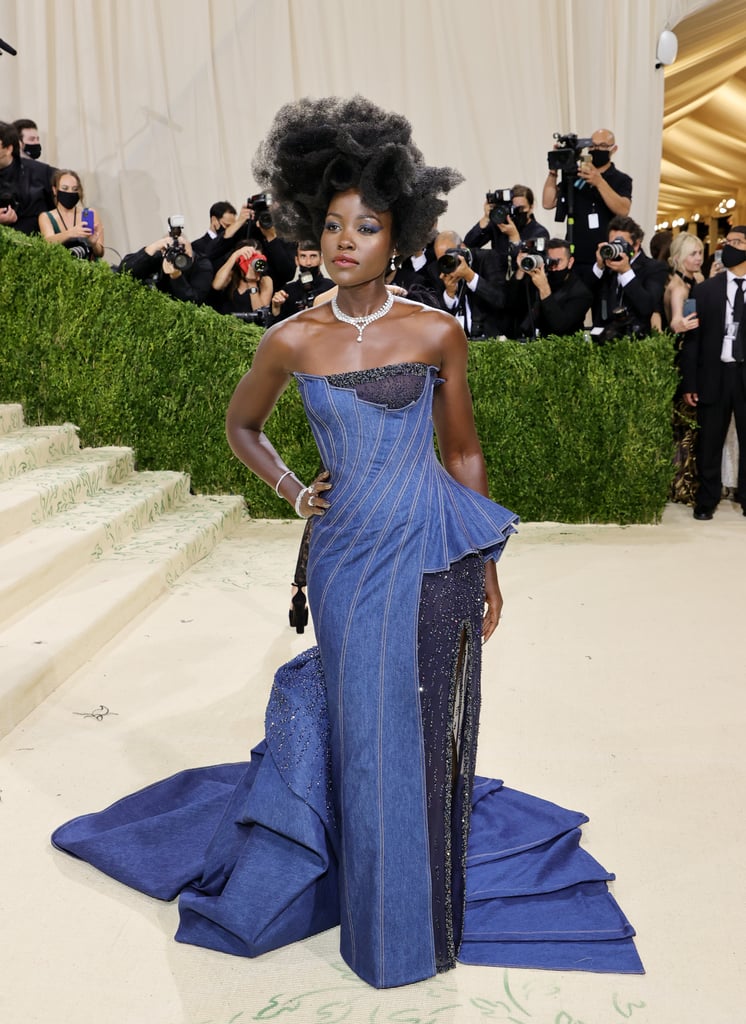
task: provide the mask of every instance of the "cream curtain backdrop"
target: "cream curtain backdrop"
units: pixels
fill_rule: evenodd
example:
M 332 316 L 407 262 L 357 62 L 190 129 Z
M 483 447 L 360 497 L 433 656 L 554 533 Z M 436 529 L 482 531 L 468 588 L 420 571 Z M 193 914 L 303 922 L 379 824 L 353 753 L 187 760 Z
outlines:
M 88 201 L 99 209 L 110 245 L 122 255 L 162 235 L 169 213 L 183 212 L 191 238 L 206 231 L 210 203 L 226 197 L 238 206 L 255 188 L 249 168 L 253 151 L 280 103 L 305 95 L 362 93 L 381 104 L 407 114 L 428 161 L 456 166 L 466 175 L 441 225 L 465 232 L 481 215 L 484 191 L 523 182 L 537 192 L 537 218 L 554 232 L 553 214 L 540 210 L 540 196 L 554 130 L 588 135 L 599 126 L 615 129 L 619 145 L 618 166 L 634 177 L 633 216 L 650 232 L 655 221 L 661 148 L 664 73 L 654 68 L 659 32 L 706 5 L 699 0 L 472 0 L 467 8 L 451 0 L 266 0 L 0 0 L 0 35 L 17 47 L 18 56 L 0 58 L 0 118 L 32 117 L 39 125 L 47 161 L 80 171 Z

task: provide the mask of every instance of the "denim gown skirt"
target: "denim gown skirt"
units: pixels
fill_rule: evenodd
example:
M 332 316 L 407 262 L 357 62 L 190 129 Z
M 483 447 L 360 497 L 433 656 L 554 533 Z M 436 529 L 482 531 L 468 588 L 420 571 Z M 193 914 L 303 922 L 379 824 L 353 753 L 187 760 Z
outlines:
M 180 923 L 177 940 L 251 957 L 340 924 L 341 955 L 359 976 L 376 987 L 396 986 L 428 978 L 436 972 L 427 798 L 417 634 L 423 577 L 445 571 L 469 555 L 498 560 L 517 517 L 455 481 L 439 464 L 433 449 L 432 402 L 438 371 L 415 363 L 362 372 L 378 401 L 361 397 L 354 380 L 296 374 L 309 422 L 333 485 L 327 514 L 314 521 L 308 563 L 309 597 L 318 645 L 278 669 L 265 715 L 265 738 L 252 751 L 249 763 L 187 770 L 124 798 L 105 810 L 73 819 L 55 831 L 52 843 L 123 882 L 160 899 L 179 898 Z M 642 973 L 631 927 L 607 888 L 611 875 L 578 845 L 583 815 L 507 788 L 497 780 L 477 778 L 467 798 L 471 811 L 467 861 L 465 917 L 457 955 L 462 963 Z M 391 404 L 386 396 L 414 374 L 421 384 L 407 404 Z

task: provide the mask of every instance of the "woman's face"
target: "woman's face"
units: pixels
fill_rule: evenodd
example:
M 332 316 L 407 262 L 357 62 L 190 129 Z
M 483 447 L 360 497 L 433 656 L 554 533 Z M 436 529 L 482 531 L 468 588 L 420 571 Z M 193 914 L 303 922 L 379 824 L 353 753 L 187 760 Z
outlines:
M 76 178 L 72 175 L 68 174 L 64 174 L 60 179 L 57 188 L 57 193 L 70 192 L 79 192 L 79 184 Z
M 699 248 L 690 251 L 684 259 L 682 265 L 685 272 L 690 275 L 700 270 L 703 260 L 703 250 Z
M 390 211 L 374 211 L 364 203 L 357 189 L 335 194 L 329 205 L 321 238 L 321 249 L 325 265 L 332 280 L 342 287 L 350 287 L 383 278 L 394 249 L 394 243 L 392 235 L 393 219 Z

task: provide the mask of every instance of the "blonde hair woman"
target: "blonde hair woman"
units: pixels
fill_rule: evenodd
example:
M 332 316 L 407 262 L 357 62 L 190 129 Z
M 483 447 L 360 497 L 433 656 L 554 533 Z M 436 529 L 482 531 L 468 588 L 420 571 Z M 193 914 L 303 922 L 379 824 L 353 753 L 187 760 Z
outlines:
M 681 334 L 696 328 L 699 323 L 695 312 L 684 316 L 683 309 L 685 300 L 690 297 L 693 286 L 704 280 L 701 270 L 704 254 L 702 241 L 695 235 L 683 232 L 675 237 L 671 245 L 669 260 L 673 272 L 664 292 L 664 308 L 670 329 L 676 333 Z

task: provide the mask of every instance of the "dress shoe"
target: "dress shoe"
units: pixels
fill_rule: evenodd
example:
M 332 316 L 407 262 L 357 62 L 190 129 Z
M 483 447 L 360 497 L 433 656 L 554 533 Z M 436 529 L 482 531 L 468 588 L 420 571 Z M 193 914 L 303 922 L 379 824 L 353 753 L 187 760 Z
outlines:
M 693 513 L 694 518 L 701 521 L 710 520 L 713 518 L 713 510 L 704 507 L 696 506 Z

